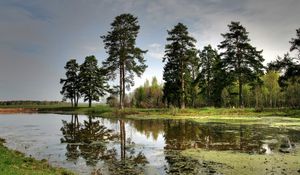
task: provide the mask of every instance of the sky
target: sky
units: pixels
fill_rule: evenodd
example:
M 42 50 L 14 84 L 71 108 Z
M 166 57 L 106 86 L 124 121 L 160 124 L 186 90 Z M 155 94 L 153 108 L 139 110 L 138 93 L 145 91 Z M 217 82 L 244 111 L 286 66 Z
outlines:
M 137 46 L 148 51 L 145 56 L 148 67 L 144 74 L 139 78 L 135 78 L 135 87 L 143 84 L 146 79 L 150 79 L 155 76 L 162 82 L 164 46 L 166 42 L 167 32 L 180 21 L 187 26 L 190 33 L 197 41 L 196 47 L 201 50 L 206 45 L 211 44 L 215 49 L 223 39 L 221 34 L 228 31 L 228 24 L 232 21 L 239 21 L 248 30 L 252 45 L 263 51 L 263 55 L 265 59 L 265 64 L 289 51 L 291 38 L 296 36 L 296 29 L 300 27 L 300 0 L 183 0 L 49 0 L 0 0 L 0 100 L 62 100 L 60 93 L 61 87 L 59 80 L 64 77 L 64 65 L 70 59 L 75 58 L 81 64 L 86 56 L 95 55 L 100 64 L 107 56 L 100 36 L 107 34 L 110 29 L 110 25 L 115 17 L 123 13 L 130 13 L 137 17 L 141 28 L 137 40 Z

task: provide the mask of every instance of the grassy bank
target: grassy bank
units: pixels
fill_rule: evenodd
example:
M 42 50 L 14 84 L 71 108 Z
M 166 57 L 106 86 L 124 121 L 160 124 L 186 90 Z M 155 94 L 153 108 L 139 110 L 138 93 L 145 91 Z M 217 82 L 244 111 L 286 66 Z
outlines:
M 140 108 L 127 108 L 120 110 L 116 108 L 112 108 L 104 105 L 96 105 L 90 108 L 80 105 L 82 106 L 74 108 L 66 106 L 36 106 L 39 112 L 62 113 L 85 114 L 103 115 L 110 116 L 108 115 L 114 116 L 130 118 L 145 119 L 170 119 L 204 117 L 241 117 L 239 116 L 248 117 L 285 117 L 300 118 L 300 109 L 276 108 L 265 109 L 262 111 L 257 111 L 253 108 L 215 108 L 211 107 L 197 108 L 188 108 L 183 110 L 176 108 L 146 108 L 148 109 Z
M 235 117 L 233 116 L 256 117 L 266 117 L 270 116 L 291 117 L 300 118 L 300 109 L 278 108 L 268 108 L 261 111 L 257 111 L 253 108 L 216 108 L 212 107 L 194 108 L 188 108 L 183 110 L 176 108 L 127 108 L 120 110 L 116 108 L 112 108 L 105 105 L 94 104 L 90 109 L 86 104 L 80 104 L 79 107 L 70 107 L 70 104 L 66 103 L 60 104 L 38 105 L 0 105 L 0 109 L 14 108 L 35 109 L 40 112 L 59 113 L 87 114 L 92 114 L 99 115 L 105 113 L 113 115 L 124 116 L 132 118 L 135 117 L 156 119 L 157 118 L 178 118 L 183 117 L 188 118 L 204 116 L 220 116 L 224 117 L 228 116 Z
M 6 147 L 3 145 L 4 141 L 3 139 L 0 139 L 0 171 L 2 175 L 22 175 L 26 174 L 31 175 L 54 175 L 52 174 L 61 175 L 69 175 L 73 174 L 73 173 L 67 170 L 60 168 L 51 167 L 46 160 L 39 161 L 29 157 L 25 157 L 25 155 L 24 154 L 17 151 L 10 150 Z
M 284 127 L 295 128 L 300 129 L 300 110 L 298 109 L 275 108 L 271 109 L 265 109 L 262 111 L 257 111 L 253 108 L 214 108 L 210 107 L 193 109 L 188 108 L 188 109 L 181 110 L 177 108 L 160 108 L 154 109 L 130 108 L 126 108 L 122 110 L 115 108 L 111 108 L 107 106 L 103 105 L 95 105 L 90 108 L 85 105 L 80 105 L 80 107 L 73 108 L 68 106 L 63 106 L 49 105 L 47 106 L 43 105 L 41 106 L 38 105 L 30 107 L 41 113 L 75 114 L 82 114 L 106 117 L 120 117 L 130 119 L 184 119 L 189 120 L 200 123 L 217 122 L 223 123 L 238 124 L 264 124 L 269 125 L 273 127 Z M 28 105 L 24 109 L 28 110 Z
M 143 119 L 141 120 L 150 119 L 183 119 L 192 121 L 200 123 L 217 122 L 221 123 L 238 124 L 263 124 L 268 125 L 274 127 L 283 127 L 295 129 L 300 129 L 300 109 L 266 109 L 262 111 L 257 111 L 253 108 L 234 108 L 209 108 L 187 109 L 181 110 L 177 108 L 144 109 L 140 108 L 126 108 L 122 110 L 115 108 L 111 108 L 107 106 L 99 105 L 91 108 L 85 107 L 81 107 L 73 108 L 69 107 L 49 108 L 39 108 L 38 111 L 41 112 L 51 113 L 72 114 L 83 114 L 99 116 L 111 118 L 114 117 L 120 117 L 130 119 Z

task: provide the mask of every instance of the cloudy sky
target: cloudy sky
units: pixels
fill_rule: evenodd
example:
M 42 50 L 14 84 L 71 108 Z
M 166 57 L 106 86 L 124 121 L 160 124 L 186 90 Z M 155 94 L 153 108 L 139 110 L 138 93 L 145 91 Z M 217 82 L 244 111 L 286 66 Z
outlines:
M 114 17 L 122 13 L 131 13 L 138 17 L 141 28 L 136 45 L 149 51 L 145 56 L 147 60 L 148 68 L 141 78 L 136 78 L 136 86 L 141 85 L 145 79 L 155 76 L 162 82 L 162 70 L 163 66 L 162 59 L 167 31 L 179 22 L 186 24 L 190 32 L 197 40 L 197 45 L 199 49 L 210 43 L 215 48 L 222 39 L 219 33 L 226 33 L 229 21 L 240 21 L 248 31 L 252 44 L 259 49 L 264 49 L 263 53 L 266 63 L 287 52 L 290 46 L 289 41 L 296 34 L 295 30 L 300 27 L 300 0 L 183 0 L 79 0 L 0 0 L 0 100 L 61 100 L 59 79 L 64 76 L 64 64 L 71 58 L 76 58 L 80 64 L 87 55 L 95 55 L 100 63 L 107 57 L 100 36 L 106 34 Z

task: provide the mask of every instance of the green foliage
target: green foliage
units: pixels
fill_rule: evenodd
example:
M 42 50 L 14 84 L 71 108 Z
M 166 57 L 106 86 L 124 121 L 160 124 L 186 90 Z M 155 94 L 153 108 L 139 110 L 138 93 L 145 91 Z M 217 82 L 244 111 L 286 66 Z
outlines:
M 289 106 L 293 108 L 299 108 L 300 106 L 300 77 L 296 77 L 298 78 L 288 80 L 287 85 L 288 86 L 284 89 L 285 97 L 286 101 L 288 105 Z
M 200 93 L 204 97 L 205 101 L 205 105 L 210 106 L 215 105 L 213 106 L 219 107 L 221 106 L 221 102 L 222 90 L 230 83 L 227 83 L 229 80 L 226 75 L 226 73 L 223 68 L 223 65 L 217 51 L 210 46 L 212 45 L 209 45 L 204 47 L 202 51 L 200 53 L 199 74 L 198 73 L 197 81 L 199 82 L 199 86 L 201 89 Z
M 110 95 L 108 98 L 107 96 L 106 103 L 107 104 L 111 107 L 117 107 L 118 105 L 118 101 L 117 97 L 113 96 L 115 95 Z
M 191 84 L 190 69 L 189 65 L 191 65 L 192 61 L 196 55 L 195 52 L 198 52 L 195 48 L 195 44 L 196 40 L 189 35 L 187 27 L 181 23 L 178 23 L 172 30 L 168 31 L 168 35 L 167 40 L 170 43 L 165 46 L 165 55 L 162 62 L 166 62 L 164 69 L 163 78 L 165 82 L 164 89 L 164 98 L 167 102 L 169 107 L 170 103 L 171 104 L 180 106 L 180 108 L 185 108 L 185 104 L 188 84 Z M 176 100 L 178 102 L 176 105 Z
M 300 28 L 296 30 L 296 36 L 297 34 L 296 38 L 292 38 L 292 40 L 290 42 L 291 46 L 290 51 L 292 51 L 297 50 L 298 52 L 298 57 L 300 60 Z
M 200 60 L 199 55 L 198 57 L 199 51 L 194 49 L 190 52 L 189 51 L 189 56 L 191 59 L 188 67 L 190 71 L 190 81 L 192 81 L 188 84 L 187 85 L 187 89 L 186 100 L 188 105 L 193 107 L 200 106 L 198 105 L 199 101 L 199 96 L 198 96 L 200 91 L 198 78 L 199 72 L 199 68 Z
M 229 28 L 229 32 L 221 35 L 225 38 L 224 39 L 219 46 L 219 49 L 224 50 L 221 54 L 222 59 L 225 69 L 233 79 L 233 81 L 238 81 L 239 87 L 239 106 L 243 106 L 242 89 L 244 84 L 254 80 L 258 77 L 263 73 L 262 71 L 263 67 L 262 63 L 264 60 L 261 55 L 262 51 L 257 51 L 255 47 L 250 44 L 250 40 L 248 37 L 248 33 L 244 27 L 238 22 L 232 22 L 228 26 Z
M 279 83 L 281 87 L 283 87 L 287 86 L 287 81 L 291 79 L 293 82 L 294 80 L 294 79 L 300 76 L 300 66 L 299 62 L 297 62 L 295 58 L 292 58 L 288 53 L 284 55 L 283 58 L 278 56 L 276 60 L 269 63 L 268 64 L 268 70 L 273 70 L 277 71 L 281 73 L 281 75 L 279 79 Z
M 124 108 L 125 92 L 125 88 L 129 89 L 130 87 L 134 85 L 134 74 L 140 77 L 147 67 L 145 60 L 143 56 L 147 51 L 141 49 L 135 46 L 136 44 L 136 39 L 140 28 L 137 18 L 130 14 L 122 14 L 117 16 L 111 25 L 111 31 L 108 32 L 107 35 L 101 36 L 105 45 L 105 49 L 109 56 L 103 63 L 103 65 L 110 79 L 114 80 L 119 73 L 119 84 L 120 104 L 120 108 Z
M 69 104 L 65 102 L 55 101 L 38 101 L 24 100 L 21 100 L 17 101 L 0 101 L 0 104 L 1 108 L 4 107 L 25 107 L 29 106 L 27 107 L 38 106 L 60 106 L 69 105 Z
M 93 101 L 99 101 L 99 97 L 105 95 L 105 91 L 109 90 L 108 89 L 108 84 L 107 86 L 106 81 L 104 71 L 97 67 L 97 61 L 95 57 L 95 56 L 87 56 L 85 59 L 84 63 L 80 66 L 80 71 L 79 75 L 80 79 L 80 92 L 83 96 L 84 97 L 84 101 L 88 101 L 89 103 L 89 107 L 91 107 L 92 100 Z
M 73 107 L 74 105 L 75 107 L 78 105 L 78 101 L 80 97 L 79 86 L 79 80 L 80 82 L 79 75 L 79 66 L 75 59 L 71 59 L 66 63 L 65 67 L 64 67 L 66 71 L 65 76 L 66 74 L 66 79 L 61 79 L 60 82 L 63 86 L 61 92 L 60 92 L 64 97 L 64 99 L 70 99 Z
M 228 26 L 230 30 L 222 35 L 224 39 L 219 46 L 220 54 L 208 44 L 200 51 L 195 48 L 196 40 L 188 33 L 188 27 L 180 22 L 168 31 L 167 43 L 165 47 L 163 78 L 165 84 L 159 85 L 155 77 L 151 83 L 147 80 L 144 85 L 139 87 L 127 96 L 124 91 L 134 85 L 134 75 L 141 76 L 147 67 L 145 63 L 144 55 L 147 51 L 136 47 L 136 41 L 139 30 L 138 18 L 130 14 L 122 14 L 114 18 L 109 32 L 101 37 L 109 57 L 103 61 L 103 68 L 97 68 L 97 60 L 92 56 L 88 57 L 80 67 L 73 58 L 66 63 L 66 78 L 61 80 L 63 87 L 61 92 L 65 99 L 70 99 L 72 104 L 77 107 L 79 97 L 83 96 L 85 101 L 89 101 L 90 106 L 93 100 L 99 101 L 99 96 L 103 96 L 108 89 L 106 82 L 108 79 L 113 80 L 119 77 L 119 84 L 108 91 L 112 94 L 107 99 L 107 104 L 111 107 L 115 107 L 119 104 L 121 110 L 125 107 L 158 108 L 166 106 L 171 107 L 178 107 L 182 109 L 186 106 L 193 107 L 213 106 L 218 107 L 254 107 L 259 111 L 267 107 L 298 107 L 298 91 L 300 71 L 299 57 L 300 53 L 300 29 L 296 29 L 296 37 L 291 39 L 291 46 L 290 51 L 299 51 L 298 58 L 293 58 L 288 53 L 267 64 L 267 72 L 264 73 L 262 50 L 258 50 L 250 44 L 249 33 L 239 22 L 231 22 Z M 119 100 L 116 99 L 119 94 Z
M 262 94 L 265 96 L 266 102 L 269 104 L 266 106 L 271 107 L 275 107 L 277 106 L 277 102 L 279 98 L 280 92 L 280 87 L 278 83 L 279 77 L 279 73 L 275 71 L 269 71 L 262 77 L 263 83 L 263 88 L 265 89 L 265 93 Z
M 153 77 L 151 85 L 149 85 L 149 81 L 147 79 L 146 81 L 144 85 L 145 86 L 141 86 L 136 89 L 135 90 L 133 94 L 133 100 L 136 107 L 146 108 L 163 107 L 162 98 L 162 86 L 158 84 L 156 77 Z

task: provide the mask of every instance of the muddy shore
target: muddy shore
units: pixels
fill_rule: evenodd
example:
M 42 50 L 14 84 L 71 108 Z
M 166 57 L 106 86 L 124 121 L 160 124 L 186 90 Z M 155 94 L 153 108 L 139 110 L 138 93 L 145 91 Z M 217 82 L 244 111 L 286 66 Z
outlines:
M 0 114 L 4 114 L 17 113 L 34 113 L 38 111 L 38 109 L 34 108 L 0 108 Z

